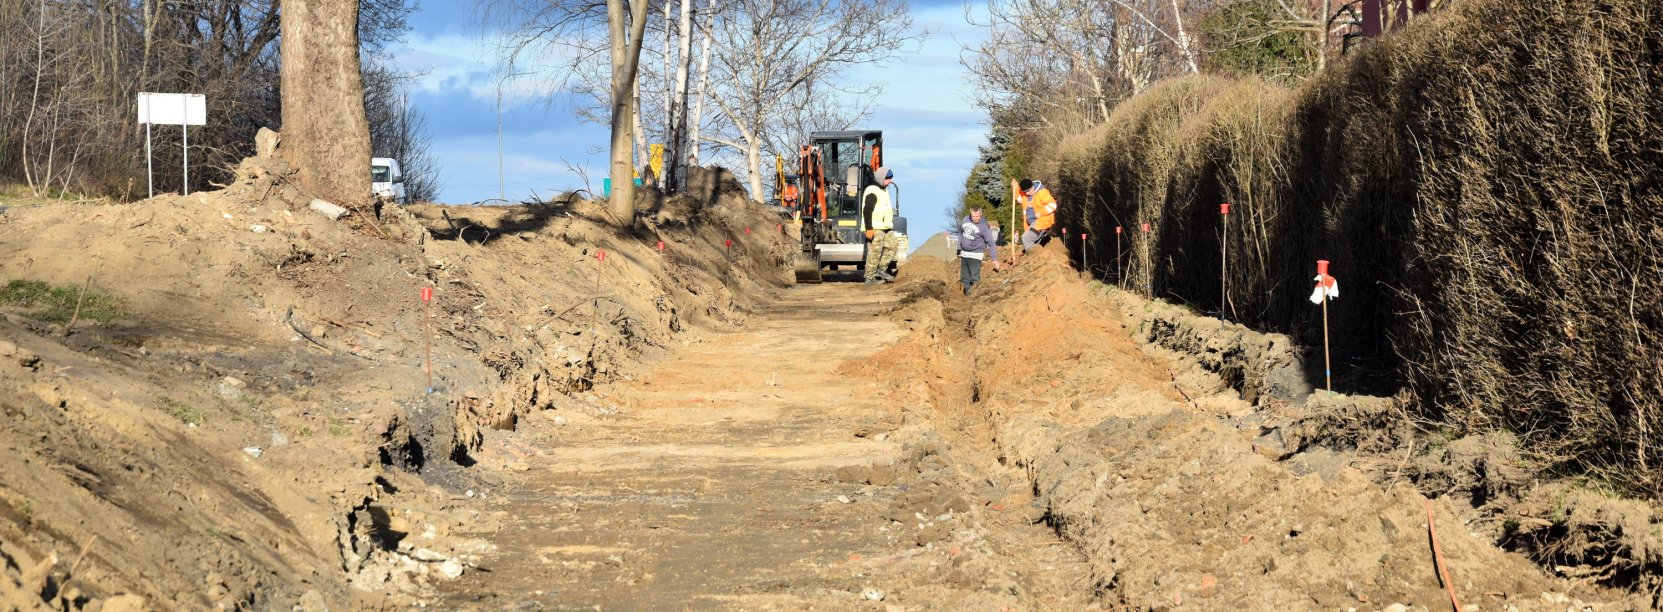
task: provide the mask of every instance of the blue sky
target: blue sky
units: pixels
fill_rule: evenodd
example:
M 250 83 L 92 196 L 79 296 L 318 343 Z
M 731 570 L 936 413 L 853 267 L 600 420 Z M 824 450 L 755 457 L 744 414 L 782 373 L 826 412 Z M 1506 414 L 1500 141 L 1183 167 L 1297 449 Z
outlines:
M 902 187 L 902 212 L 921 228 L 945 225 L 945 209 L 952 204 L 985 136 L 984 115 L 970 103 L 969 79 L 958 60 L 961 42 L 979 41 L 981 33 L 965 22 L 962 0 L 912 2 L 915 24 L 932 32 L 923 44 L 883 66 L 865 67 L 849 76 L 857 80 L 884 83 L 886 90 L 862 127 L 885 130 L 886 154 Z M 410 96 L 410 103 L 426 115 L 442 182 L 440 200 L 449 203 L 466 203 L 497 197 L 498 181 L 495 81 L 490 43 L 493 33 L 481 30 L 473 13 L 473 2 L 458 0 L 422 0 L 420 10 L 410 17 L 411 32 L 389 50 L 399 68 L 424 72 Z M 605 168 L 606 128 L 574 117 L 570 108 L 510 91 L 504 101 L 504 170 L 507 196 L 511 200 L 583 186 L 583 181 L 571 168 L 584 167 L 597 190 Z

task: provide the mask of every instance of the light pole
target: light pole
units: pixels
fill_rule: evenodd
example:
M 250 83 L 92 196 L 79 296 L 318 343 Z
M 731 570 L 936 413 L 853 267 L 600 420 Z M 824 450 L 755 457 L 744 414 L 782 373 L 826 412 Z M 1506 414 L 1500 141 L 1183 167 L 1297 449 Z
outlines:
M 498 80 L 496 90 L 496 105 L 498 140 L 499 182 L 499 199 L 506 203 L 505 191 L 504 158 L 503 106 L 503 89 L 507 79 L 528 74 L 525 72 L 504 73 Z

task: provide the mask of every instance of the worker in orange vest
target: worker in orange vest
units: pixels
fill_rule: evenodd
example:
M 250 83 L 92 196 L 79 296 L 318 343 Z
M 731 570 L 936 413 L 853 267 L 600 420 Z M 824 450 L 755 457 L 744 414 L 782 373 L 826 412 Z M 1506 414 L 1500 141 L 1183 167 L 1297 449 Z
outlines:
M 1012 186 L 1017 195 L 1016 200 L 1023 208 L 1025 230 L 1022 235 L 1021 240 L 1025 251 L 1047 243 L 1055 223 L 1055 217 L 1059 204 L 1050 191 L 1042 182 L 1028 179 L 1017 180 L 1013 179 Z
M 782 191 L 781 205 L 788 210 L 793 211 L 797 209 L 799 197 L 799 188 L 794 184 L 787 184 Z

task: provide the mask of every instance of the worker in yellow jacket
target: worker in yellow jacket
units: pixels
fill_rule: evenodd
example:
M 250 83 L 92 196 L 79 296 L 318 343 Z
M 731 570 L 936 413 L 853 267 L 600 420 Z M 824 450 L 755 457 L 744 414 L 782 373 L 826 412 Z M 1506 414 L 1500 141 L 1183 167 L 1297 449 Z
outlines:
M 1022 235 L 1022 243 L 1025 251 L 1047 242 L 1054 227 L 1056 214 L 1059 204 L 1050 191 L 1042 182 L 1028 179 L 1017 180 L 1012 179 L 1012 188 L 1016 195 L 1017 203 L 1023 207 L 1025 230 Z
M 893 281 L 894 277 L 886 270 L 896 259 L 900 242 L 894 231 L 894 212 L 887 189 L 893 180 L 893 172 L 885 166 L 874 170 L 876 184 L 868 186 L 861 194 L 862 219 L 867 243 L 865 262 L 865 284 L 874 285 Z

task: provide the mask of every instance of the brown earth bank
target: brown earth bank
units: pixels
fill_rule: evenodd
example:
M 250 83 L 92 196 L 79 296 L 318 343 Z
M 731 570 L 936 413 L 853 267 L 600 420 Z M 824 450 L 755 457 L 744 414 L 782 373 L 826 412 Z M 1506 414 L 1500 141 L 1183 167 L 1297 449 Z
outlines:
M 970 394 L 936 391 L 936 408 L 967 429 L 966 442 L 990 441 L 1001 462 L 1024 471 L 1045 523 L 1086 555 L 1105 606 L 1154 609 L 1187 605 L 1217 609 L 1439 609 L 1452 605 L 1434 564 L 1432 529 L 1455 595 L 1466 609 L 1653 609 L 1657 604 L 1657 515 L 1649 505 L 1534 473 L 1509 441 L 1485 437 L 1451 439 L 1407 419 L 1397 399 L 1313 393 L 1303 374 L 1303 351 L 1283 335 L 1264 334 L 1082 279 L 1054 244 L 1009 273 L 979 286 L 974 301 L 952 294 L 939 322 L 928 324 L 871 367 L 929 381 L 945 370 L 918 354 L 968 355 L 957 375 L 974 377 Z M 907 269 L 914 285 L 954 286 L 957 266 L 920 258 Z
M 626 376 L 692 329 L 729 327 L 786 282 L 786 230 L 777 214 L 745 198 L 732 176 L 720 170 L 696 171 L 697 195 L 641 198 L 642 218 L 623 230 L 603 217 L 603 204 L 581 201 L 541 207 L 354 206 L 338 221 L 317 213 L 280 156 L 247 159 L 224 190 L 115 206 L 11 206 L 0 218 L 0 402 L 8 420 L 0 439 L 0 609 L 104 609 L 400 607 L 428 599 L 433 582 L 467 572 L 488 543 L 452 536 L 480 516 L 468 488 L 496 477 L 488 470 L 468 470 L 490 431 L 511 430 L 533 409 L 575 409 L 594 383 Z M 99 306 L 71 322 L 26 295 L 43 282 Z M 419 297 L 423 286 L 434 289 L 429 318 Z M 423 365 L 430 349 L 431 382 Z
M 1116 105 L 1111 115 L 1091 129 L 1026 130 L 1013 154 L 1062 201 L 1057 222 L 1107 239 L 1124 226 L 1126 239 L 1070 243 L 1109 278 L 1124 258 L 1124 286 L 1319 345 L 1326 342 L 1319 319 L 1331 317 L 1335 388 L 1370 394 L 1410 393 L 1409 414 L 1463 435 L 1502 432 L 1519 438 L 1545 470 L 1586 477 L 1628 494 L 1663 502 L 1663 341 L 1663 92 L 1663 3 L 1656 0 L 1468 0 L 1351 50 L 1297 87 L 1282 87 L 1256 77 L 1197 75 L 1163 81 Z M 1307 302 L 1318 259 L 1330 261 L 1345 294 L 1324 316 Z
M 958 293 L 955 262 L 920 256 L 904 267 L 900 284 L 788 286 L 793 231 L 721 171 L 700 171 L 692 195 L 641 198 L 642 217 L 620 230 L 593 201 L 506 208 L 357 206 L 337 221 L 318 214 L 277 156 L 248 159 L 224 191 L 123 205 L 14 207 L 0 214 L 0 368 L 0 609 L 742 608 L 747 609 L 1442 609 L 1452 592 L 1470 609 L 1644 609 L 1656 604 L 1655 513 L 1580 485 L 1539 481 L 1501 439 L 1433 439 L 1387 398 L 1313 395 L 1296 344 L 1085 281 L 1053 244 L 1009 272 L 989 272 L 972 299 Z M 81 303 L 79 316 L 48 305 L 51 294 Z

